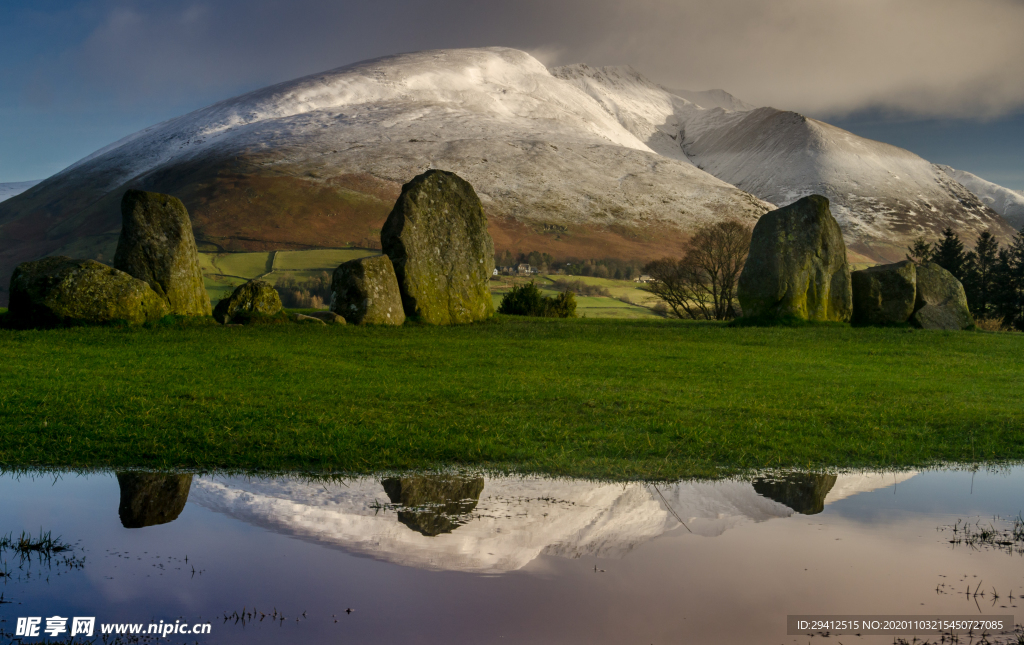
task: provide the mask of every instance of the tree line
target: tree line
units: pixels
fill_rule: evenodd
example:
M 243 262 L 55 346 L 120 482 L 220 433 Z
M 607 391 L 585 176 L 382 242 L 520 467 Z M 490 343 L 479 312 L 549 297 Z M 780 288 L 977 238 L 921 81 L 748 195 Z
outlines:
M 738 310 L 736 287 L 750 247 L 752 228 L 739 222 L 725 221 L 700 227 L 688 242 L 681 258 L 665 258 L 648 263 L 642 270 L 656 280 L 646 288 L 667 303 L 671 315 L 679 318 L 725 320 L 736 317 Z M 917 263 L 934 262 L 951 273 L 963 284 L 970 311 L 976 320 L 997 320 L 1001 326 L 1024 331 L 1024 234 L 1017 234 L 1008 247 L 1002 247 L 991 233 L 983 231 L 970 251 L 951 228 L 945 228 L 939 241 L 932 243 L 921 237 L 908 248 L 907 258 Z

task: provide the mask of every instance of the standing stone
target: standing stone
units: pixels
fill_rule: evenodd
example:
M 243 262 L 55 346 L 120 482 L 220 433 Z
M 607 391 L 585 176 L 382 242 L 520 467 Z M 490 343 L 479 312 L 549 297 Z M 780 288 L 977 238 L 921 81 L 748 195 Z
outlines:
M 382 255 L 352 260 L 341 264 L 333 273 L 332 286 L 331 311 L 344 317 L 346 321 L 355 324 L 402 325 L 406 317 L 404 312 L 401 294 L 393 265 L 388 255 Z
M 397 278 L 406 316 L 439 325 L 465 323 L 487 319 L 495 313 L 488 283 L 493 267 L 493 244 L 480 200 L 470 184 L 453 173 L 430 169 L 403 186 L 402 192 L 382 229 L 381 240 L 383 251 L 392 261 Z
M 16 325 L 43 327 L 87 323 L 97 324 L 118 321 L 139 324 L 161 318 L 169 313 L 166 302 L 155 293 L 146 282 L 93 260 L 79 260 L 57 255 L 32 262 L 23 263 L 16 268 L 11 278 L 9 312 Z
M 916 295 L 915 310 L 911 318 L 912 323 L 924 329 L 960 330 L 972 327 L 974 322 L 969 310 L 963 284 L 948 271 L 935 263 L 927 262 L 917 267 Z
M 252 280 L 237 287 L 232 294 L 218 303 L 213 313 L 214 319 L 223 324 L 228 324 L 237 316 L 248 314 L 259 314 L 271 316 L 283 310 L 283 305 L 277 292 L 270 283 L 262 280 Z
M 909 319 L 915 308 L 916 286 L 916 264 L 910 260 L 897 263 L 877 266 L 851 273 L 853 296 L 853 322 L 857 324 L 868 324 L 872 325 L 904 323 Z
M 196 245 L 188 212 L 179 199 L 163 194 L 129 190 L 124 195 L 121 204 L 122 228 L 114 258 L 114 267 L 150 284 L 153 289 L 168 302 L 171 314 L 207 316 L 211 314 L 211 303 L 203 282 Z
M 165 475 L 158 473 L 132 472 L 123 472 L 116 475 L 120 490 L 119 517 L 124 528 L 140 528 L 168 523 L 176 519 L 185 507 L 193 478 L 192 474 Z
M 745 317 L 792 317 L 814 321 L 849 321 L 852 313 L 852 290 L 845 245 L 839 225 L 831 214 L 827 198 L 813 194 L 790 205 L 763 215 L 754 227 L 749 255 L 738 283 L 737 294 Z

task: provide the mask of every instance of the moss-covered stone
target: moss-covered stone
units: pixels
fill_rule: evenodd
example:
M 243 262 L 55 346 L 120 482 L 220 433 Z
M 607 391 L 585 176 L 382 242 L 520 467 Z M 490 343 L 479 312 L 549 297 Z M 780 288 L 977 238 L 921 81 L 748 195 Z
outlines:
M 969 310 L 963 285 L 951 273 L 935 263 L 928 262 L 916 267 L 916 293 L 915 308 L 910 320 L 913 324 L 923 329 L 958 330 L 967 329 L 973 326 L 974 322 Z
M 475 509 L 484 486 L 484 479 L 480 477 L 468 477 L 453 475 L 419 475 L 407 477 L 383 479 L 381 483 L 391 502 L 404 508 L 398 510 L 398 520 L 409 528 L 427 536 L 435 536 L 452 531 L 465 521 L 467 515 Z
M 13 323 L 20 326 L 42 327 L 81 324 L 98 324 L 122 321 L 132 324 L 139 324 L 160 319 L 169 313 L 166 302 L 145 282 L 116 269 L 92 260 L 80 260 L 57 256 L 19 265 L 13 273 L 10 288 L 10 314 Z
M 186 504 L 192 479 L 192 474 L 167 475 L 158 473 L 127 472 L 116 475 L 120 489 L 120 500 L 118 512 L 122 525 L 126 528 L 140 528 L 168 523 L 177 519 Z
M 133 190 L 128 190 L 121 200 L 122 228 L 114 258 L 114 267 L 146 282 L 167 301 L 172 314 L 206 316 L 212 311 L 210 299 L 205 288 L 189 214 L 181 201 L 169 195 Z
M 906 323 L 914 311 L 916 292 L 916 264 L 910 260 L 897 263 L 877 266 L 853 272 L 851 276 L 853 295 L 853 313 L 852 322 L 857 324 L 876 325 Z
M 831 214 L 828 199 L 819 195 L 811 195 L 783 208 L 764 214 L 754 227 L 749 255 L 738 283 L 737 294 L 745 317 L 794 318 L 813 321 L 849 321 L 852 314 L 852 290 L 845 245 L 839 225 Z
M 406 319 L 401 294 L 392 262 L 388 256 L 383 255 L 352 260 L 341 264 L 333 273 L 332 286 L 331 311 L 343 316 L 347 321 L 356 324 L 401 325 Z
M 493 267 L 493 244 L 480 200 L 470 184 L 453 173 L 431 169 L 405 185 L 382 230 L 381 241 L 384 253 L 390 257 L 397 277 L 406 316 L 432 324 L 454 324 L 478 321 L 491 317 L 494 311 L 488 283 Z
M 262 280 L 252 280 L 239 286 L 226 298 L 221 300 L 214 310 L 213 317 L 222 324 L 237 323 L 251 323 L 255 319 L 262 317 L 273 317 L 284 309 L 278 293 L 270 283 Z M 287 315 L 283 318 L 287 322 Z

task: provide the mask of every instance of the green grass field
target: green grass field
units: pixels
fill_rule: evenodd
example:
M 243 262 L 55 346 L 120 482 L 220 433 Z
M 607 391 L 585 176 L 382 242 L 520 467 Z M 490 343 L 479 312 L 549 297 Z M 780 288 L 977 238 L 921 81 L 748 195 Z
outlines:
M 1020 460 L 1024 458 L 1023 335 L 824 326 L 751 328 L 660 320 L 564 320 L 500 317 L 491 323 L 454 327 L 406 326 L 398 328 L 343 326 L 80 328 L 45 331 L 0 331 L 0 354 L 5 358 L 0 400 L 0 464 L 6 467 L 134 467 L 367 473 L 410 468 L 470 467 L 613 478 L 666 478 L 719 475 L 752 468 L 913 467 L 944 461 Z

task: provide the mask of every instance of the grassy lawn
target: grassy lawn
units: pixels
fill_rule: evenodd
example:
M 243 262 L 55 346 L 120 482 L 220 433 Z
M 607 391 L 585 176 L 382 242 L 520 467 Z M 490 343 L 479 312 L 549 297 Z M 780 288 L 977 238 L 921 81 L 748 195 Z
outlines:
M 1024 459 L 1023 335 L 854 328 L 842 325 L 789 328 L 732 328 L 717 324 L 655 320 L 562 320 L 503 317 L 492 323 L 446 328 L 409 325 L 399 328 L 301 326 L 226 327 L 84 328 L 47 331 L 0 331 L 0 353 L 4 358 L 0 396 L 0 464 L 10 467 L 164 467 L 361 472 L 454 465 L 613 478 L 663 478 L 705 476 L 758 467 L 913 467 L 941 461 Z

